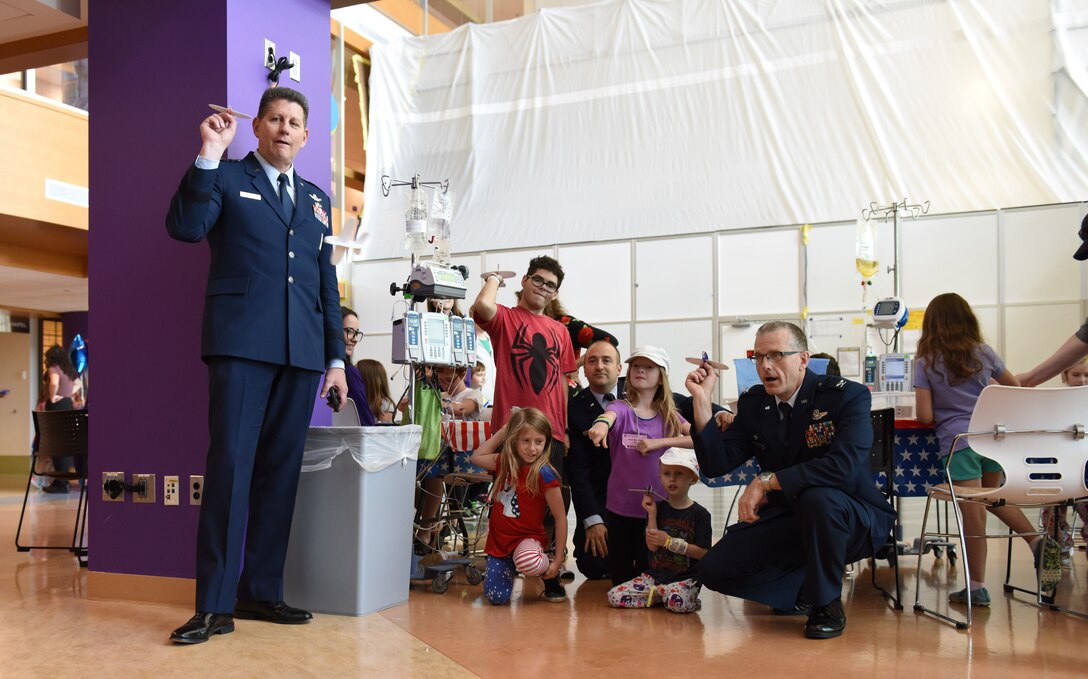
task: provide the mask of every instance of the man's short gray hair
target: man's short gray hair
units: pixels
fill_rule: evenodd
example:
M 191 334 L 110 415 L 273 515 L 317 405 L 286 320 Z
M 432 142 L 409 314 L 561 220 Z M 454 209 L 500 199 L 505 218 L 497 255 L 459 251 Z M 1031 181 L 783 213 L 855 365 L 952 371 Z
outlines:
M 770 321 L 762 325 L 757 331 L 757 336 L 782 330 L 786 330 L 789 334 L 791 339 L 792 350 L 803 351 L 808 351 L 807 339 L 803 331 L 796 325 L 792 323 L 784 321 Z

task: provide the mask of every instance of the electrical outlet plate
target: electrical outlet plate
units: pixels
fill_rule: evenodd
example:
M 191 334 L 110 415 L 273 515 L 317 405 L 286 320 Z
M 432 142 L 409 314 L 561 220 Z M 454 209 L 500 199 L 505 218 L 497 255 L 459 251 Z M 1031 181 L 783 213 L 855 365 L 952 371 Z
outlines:
M 132 499 L 134 503 L 154 503 L 156 499 L 156 474 L 133 474 L 132 486 L 139 488 L 142 483 L 143 485 L 142 491 L 136 491 L 132 493 Z
M 106 490 L 106 484 L 112 480 L 116 480 L 120 483 L 124 483 L 124 472 L 103 472 L 103 484 L 102 499 L 106 502 L 124 502 L 124 491 L 115 498 L 111 497 Z
M 300 56 L 293 52 L 289 52 L 289 63 L 293 64 L 293 65 L 289 72 L 291 80 L 297 82 L 301 82 Z
M 265 68 L 271 71 L 275 68 L 276 60 L 275 43 L 266 38 L 264 41 L 264 49 L 262 57 Z
M 166 475 L 163 479 L 163 502 L 164 506 L 178 506 L 179 502 L 180 480 L 178 475 Z
M 191 475 L 189 478 L 189 484 L 188 489 L 189 491 L 190 505 L 201 505 L 204 491 L 204 481 L 202 475 Z

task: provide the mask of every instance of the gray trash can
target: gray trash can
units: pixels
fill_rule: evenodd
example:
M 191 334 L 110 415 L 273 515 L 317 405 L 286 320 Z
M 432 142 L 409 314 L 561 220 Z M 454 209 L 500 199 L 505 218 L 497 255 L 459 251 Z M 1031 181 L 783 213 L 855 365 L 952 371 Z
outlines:
M 422 427 L 410 425 L 399 427 L 311 427 L 307 439 L 285 567 L 285 599 L 293 605 L 318 612 L 360 616 L 406 602 L 408 597 L 416 460 Z

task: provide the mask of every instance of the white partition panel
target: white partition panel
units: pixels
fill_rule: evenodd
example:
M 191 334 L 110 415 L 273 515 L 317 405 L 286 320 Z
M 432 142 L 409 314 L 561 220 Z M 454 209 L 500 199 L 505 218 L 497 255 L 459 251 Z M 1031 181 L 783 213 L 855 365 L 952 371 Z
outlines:
M 1083 321 L 1080 304 L 1055 304 L 1031 306 L 1011 306 L 1005 308 L 1006 347 L 1004 357 L 1011 371 L 1017 373 L 1029 370 L 1048 357 L 1078 329 Z M 1054 378 L 1043 386 L 1060 386 L 1060 379 Z
M 563 246 L 558 249 L 558 258 L 566 274 L 560 297 L 565 308 L 575 317 L 597 326 L 631 319 L 631 242 L 618 242 L 571 246 Z
M 390 296 L 390 284 L 395 282 L 400 286 L 406 282 L 410 273 L 410 260 L 385 260 L 373 262 L 354 262 L 351 266 L 352 308 L 359 314 L 360 326 L 364 333 L 391 333 L 391 315 L 395 304 L 403 311 L 404 305 L 401 297 Z
M 514 293 L 522 288 L 521 279 L 526 274 L 528 266 L 530 260 L 540 255 L 555 256 L 555 249 L 551 247 L 542 247 L 535 249 L 484 253 L 483 270 L 488 271 L 501 270 L 515 272 L 514 277 L 505 281 L 505 286 L 499 289 L 497 296 L 497 302 L 507 306 L 514 306 L 518 302 Z M 562 290 L 559 296 L 562 300 Z
M 653 345 L 665 349 L 669 356 L 671 365 L 670 386 L 674 392 L 686 393 L 683 383 L 686 375 L 693 366 L 684 360 L 686 356 L 699 356 L 703 351 L 712 352 L 712 323 L 709 319 L 673 322 L 640 322 L 636 327 L 635 344 L 640 345 Z M 621 351 L 624 359 L 628 357 L 632 349 Z
M 973 305 L 990 305 L 998 303 L 998 286 L 997 217 L 995 212 L 975 214 L 927 217 L 916 220 L 907 219 L 900 222 L 903 245 L 900 258 L 902 287 L 900 293 L 908 305 L 918 308 L 924 307 L 935 295 L 946 292 L 957 292 Z
M 862 313 L 840 313 L 838 314 L 814 314 L 809 316 L 804 327 L 808 340 L 810 353 L 827 353 L 836 358 L 838 348 L 857 347 L 861 356 L 866 354 L 866 316 Z M 851 378 L 857 375 L 846 375 Z
M 739 394 L 737 387 L 737 372 L 734 365 L 734 359 L 745 357 L 747 351 L 753 348 L 756 331 L 761 324 L 759 321 L 749 324 L 721 324 L 719 329 L 721 350 L 717 359 L 730 366 L 730 370 L 719 373 L 718 403 L 725 403 L 737 399 Z
M 850 310 L 871 309 L 877 300 L 893 295 L 893 277 L 886 269 L 893 262 L 894 242 L 891 223 L 876 219 L 878 263 L 880 267 L 878 272 L 872 279 L 872 285 L 861 288 L 862 278 L 856 267 L 856 222 L 814 227 L 810 233 L 808 249 L 807 280 L 807 303 L 810 313 Z
M 1077 204 L 1004 211 L 1003 216 L 1005 247 L 1005 300 L 1010 303 L 1076 299 L 1080 296 L 1080 276 L 1082 265 L 1071 257 L 1081 242 L 1077 234 L 1082 217 L 1082 205 Z
M 597 327 L 615 336 L 619 342 L 618 349 L 621 354 L 621 359 L 626 357 L 633 349 L 631 337 L 631 325 L 628 323 L 619 323 L 617 324 L 599 324 Z
M 1001 353 L 1005 344 L 1006 339 L 1001 332 L 1001 321 L 999 308 L 995 306 L 989 307 L 982 307 L 974 306 L 973 310 L 979 322 L 981 331 L 985 342 L 989 344 Z
M 636 317 L 640 320 L 699 317 L 710 317 L 713 312 L 713 257 L 711 236 L 653 240 L 636 242 Z
M 800 310 L 800 233 L 798 228 L 719 234 L 718 249 L 719 289 L 719 313 L 724 316 L 780 314 L 796 316 Z
M 471 254 L 469 255 L 459 255 L 451 257 L 451 264 L 455 266 L 462 265 L 468 269 L 468 276 L 466 280 L 466 295 L 464 300 L 459 301 L 459 305 L 462 311 L 467 315 L 469 307 L 472 305 L 477 295 L 482 284 L 480 275 L 483 270 L 482 258 L 480 254 Z

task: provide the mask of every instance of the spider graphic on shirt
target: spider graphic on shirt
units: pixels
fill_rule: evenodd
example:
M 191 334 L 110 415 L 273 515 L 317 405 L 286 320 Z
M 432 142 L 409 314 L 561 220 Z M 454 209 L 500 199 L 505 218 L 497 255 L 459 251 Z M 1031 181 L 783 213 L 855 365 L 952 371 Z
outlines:
M 514 335 L 510 356 L 511 366 L 520 384 L 525 385 L 526 377 L 535 394 L 539 395 L 543 390 L 552 388 L 559 384 L 561 374 L 559 365 L 560 345 L 554 332 L 549 331 L 550 338 L 539 332 L 533 333 L 532 338 L 527 337 L 528 327 L 523 324 Z

